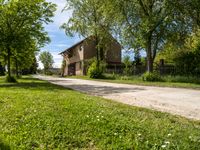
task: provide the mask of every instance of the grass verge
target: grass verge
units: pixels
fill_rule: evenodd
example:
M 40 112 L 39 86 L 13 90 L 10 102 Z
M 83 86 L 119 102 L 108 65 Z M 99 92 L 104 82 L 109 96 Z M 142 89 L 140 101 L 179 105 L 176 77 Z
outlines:
M 196 81 L 197 80 L 191 77 L 171 76 L 167 76 L 163 77 L 163 82 L 153 82 L 143 81 L 141 77 L 139 76 L 118 76 L 112 77 L 112 75 L 106 75 L 106 78 L 102 79 L 92 79 L 87 76 L 69 76 L 66 78 L 73 78 L 89 80 L 93 80 L 105 82 L 117 83 L 126 84 L 140 85 L 147 86 L 167 87 L 180 88 L 197 89 L 199 90 L 200 88 L 200 80 Z
M 4 83 L 0 77 L 0 149 L 86 149 L 140 149 L 145 150 L 168 149 L 195 150 L 200 149 L 200 121 L 192 121 L 178 116 L 174 116 L 167 113 L 163 113 L 146 109 L 129 106 L 100 98 L 83 94 L 75 91 L 34 79 L 26 77 L 18 80 L 18 83 Z

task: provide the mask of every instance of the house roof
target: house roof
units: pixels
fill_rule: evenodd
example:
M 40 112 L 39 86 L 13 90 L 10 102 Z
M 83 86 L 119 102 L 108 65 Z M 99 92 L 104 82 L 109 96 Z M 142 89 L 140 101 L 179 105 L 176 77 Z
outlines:
M 60 55 L 65 54 L 63 53 L 67 52 L 77 46 L 82 43 L 86 40 L 95 36 L 90 36 L 86 38 L 73 45 L 67 49 L 63 51 L 60 53 L 58 54 Z M 121 46 L 117 40 L 113 38 L 117 43 Z
M 72 49 L 78 45 L 82 43 L 87 39 L 89 38 L 86 38 L 82 40 L 68 48 L 60 53 L 59 52 L 60 55 Z

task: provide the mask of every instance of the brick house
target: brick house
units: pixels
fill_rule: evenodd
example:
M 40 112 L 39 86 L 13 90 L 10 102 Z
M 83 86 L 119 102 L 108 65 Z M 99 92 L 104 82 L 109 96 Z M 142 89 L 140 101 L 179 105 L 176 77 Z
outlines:
M 60 53 L 63 57 L 63 58 L 66 62 L 66 66 L 64 70 L 64 75 L 86 75 L 86 66 L 84 65 L 85 61 L 90 59 L 96 57 L 96 52 L 97 52 L 95 44 L 95 40 L 91 37 L 89 38 L 87 38 L 77 43 L 64 51 Z M 113 41 L 107 49 L 106 52 L 105 56 L 105 60 L 107 64 L 107 66 L 112 65 L 116 65 L 114 66 L 121 65 L 121 45 L 115 40 L 113 40 Z

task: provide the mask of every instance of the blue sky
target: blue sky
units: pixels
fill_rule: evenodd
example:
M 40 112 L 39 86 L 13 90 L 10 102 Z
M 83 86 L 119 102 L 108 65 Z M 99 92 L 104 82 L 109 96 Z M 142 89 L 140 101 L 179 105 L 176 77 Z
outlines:
M 65 30 L 60 29 L 60 26 L 69 19 L 71 15 L 71 11 L 66 11 L 62 12 L 62 10 L 65 6 L 66 4 L 66 0 L 47 0 L 48 2 L 52 2 L 56 4 L 57 4 L 57 10 L 53 19 L 54 21 L 54 22 L 47 25 L 45 25 L 45 29 L 49 34 L 50 39 L 51 37 L 51 43 L 50 43 L 41 49 L 41 51 L 45 51 L 46 50 L 50 52 L 53 55 L 54 59 L 54 67 L 58 67 L 59 68 L 61 66 L 62 58 L 60 55 L 58 55 L 60 52 L 68 48 L 72 45 L 79 41 L 80 39 L 78 36 L 74 37 L 67 37 L 64 31 Z M 39 61 L 39 68 L 42 68 L 43 66 Z

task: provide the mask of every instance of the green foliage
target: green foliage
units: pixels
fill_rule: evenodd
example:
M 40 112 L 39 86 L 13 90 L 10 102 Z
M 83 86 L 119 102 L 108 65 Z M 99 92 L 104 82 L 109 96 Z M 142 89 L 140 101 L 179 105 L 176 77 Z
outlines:
M 176 46 L 169 43 L 165 46 L 165 50 L 159 53 L 157 58 L 156 59 L 157 63 L 158 63 L 160 59 L 165 59 L 165 63 L 169 63 L 174 65 L 176 70 L 176 74 L 178 74 L 184 76 L 186 75 L 191 76 L 199 76 L 200 72 L 200 31 L 195 32 L 197 33 L 193 33 L 193 35 L 188 37 L 185 41 L 187 42 L 182 45 L 176 45 Z
M 132 66 L 133 68 L 131 60 L 129 55 L 125 55 L 127 56 L 124 56 L 123 60 L 124 66 L 125 64 L 124 73 L 126 75 L 131 75 L 132 71 Z
M 104 12 L 105 0 L 68 0 L 66 10 L 70 10 L 72 11 L 72 15 L 68 21 L 62 25 L 62 28 L 65 29 L 66 34 L 70 36 L 77 34 L 81 35 L 82 37 L 86 37 L 93 42 L 94 42 L 96 49 L 96 58 L 99 63 L 101 62 L 99 61 L 105 60 L 105 58 L 108 48 L 110 48 L 111 44 L 113 41 L 112 31 L 111 27 L 114 26 L 113 22 L 113 18 L 109 19 L 105 16 Z M 98 68 L 97 70 L 101 70 L 102 69 Z M 99 67 L 98 65 L 96 66 Z
M 154 82 L 159 81 L 163 81 L 160 75 L 156 72 L 150 73 L 151 72 L 147 72 L 143 74 L 142 77 L 143 81 L 147 81 Z
M 53 57 L 50 52 L 46 51 L 42 52 L 41 51 L 39 58 L 39 59 L 42 63 L 44 68 L 44 72 L 46 75 L 51 67 L 52 69 L 52 66 L 54 62 Z
M 199 77 L 191 76 L 183 76 L 177 75 L 175 76 L 164 76 L 163 79 L 165 82 L 182 83 L 187 83 L 200 84 L 200 78 Z
M 114 74 L 114 77 L 113 74 L 104 74 L 105 77 L 102 79 L 98 79 L 98 80 L 106 82 L 117 83 L 130 84 L 137 85 L 150 86 L 167 87 L 180 88 L 197 89 L 199 90 L 200 88 L 200 78 L 191 76 L 162 76 L 162 82 L 158 81 L 159 82 L 149 82 L 143 81 L 141 76 L 126 76 Z M 86 76 L 74 76 L 69 78 L 75 78 L 89 80 L 94 80 L 96 79 L 92 79 Z
M 46 70 L 45 73 L 45 75 L 49 75 L 49 76 L 53 75 L 53 72 L 49 70 Z
M 46 43 L 50 41 L 50 40 L 47 34 L 44 30 L 44 23 L 48 24 L 48 23 L 52 22 L 51 17 L 53 17 L 53 13 L 56 9 L 54 4 L 47 2 L 44 0 L 39 0 L 35 1 L 29 0 L 11 0 L 2 2 L 0 9 L 0 48 L 2 52 L 0 56 L 5 58 L 8 69 L 8 75 L 11 76 L 11 66 L 17 63 L 16 68 L 17 73 L 20 66 L 22 69 L 30 67 L 33 62 L 33 58 L 35 57 L 35 52 Z
M 11 83 L 16 83 L 17 81 L 15 77 L 13 76 L 8 76 L 7 74 L 5 81 Z
M 97 97 L 87 95 L 42 81 L 41 81 L 27 77 L 26 78 L 20 79 L 18 84 L 11 84 L 2 83 L 3 78 L 0 78 L 0 87 L 1 85 L 0 96 L 0 149 L 6 148 L 23 150 L 34 149 L 119 149 L 133 149 L 137 147 L 138 150 L 146 150 L 153 149 L 157 150 L 161 149 L 161 146 L 166 144 L 167 148 L 165 149 L 173 150 L 177 149 L 184 150 L 199 150 L 199 131 L 200 125 L 199 121 L 193 121 L 178 116 L 174 116 L 169 114 L 125 105 L 107 100 Z
M 178 74 L 185 75 L 194 75 L 199 76 L 200 74 L 200 61 L 199 63 L 200 57 L 200 50 L 197 51 L 184 53 L 180 54 L 182 55 L 177 56 L 176 55 L 174 59 L 178 72 Z
M 90 78 L 95 78 L 96 79 L 105 77 L 103 75 L 103 73 L 105 69 L 105 64 L 102 62 L 101 61 L 98 65 L 98 61 L 96 60 L 94 61 L 93 61 L 89 67 L 88 72 L 87 73 Z

